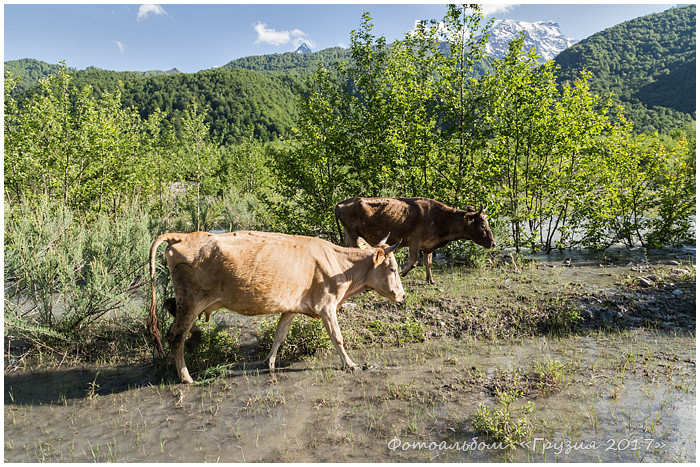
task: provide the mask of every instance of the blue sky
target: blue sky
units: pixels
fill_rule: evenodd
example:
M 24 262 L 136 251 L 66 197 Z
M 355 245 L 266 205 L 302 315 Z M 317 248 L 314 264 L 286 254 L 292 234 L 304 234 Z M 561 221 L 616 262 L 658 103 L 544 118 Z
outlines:
M 4 4 L 4 61 L 31 57 L 53 64 L 65 59 L 68 66 L 79 69 L 94 66 L 109 70 L 136 71 L 177 69 L 184 72 L 193 72 L 221 65 L 239 57 L 292 51 L 302 42 L 306 42 L 314 52 L 330 47 L 349 45 L 350 31 L 359 27 L 362 11 L 369 11 L 374 21 L 376 36 L 383 35 L 390 41 L 401 38 L 420 19 L 441 19 L 445 11 L 444 2 L 428 4 L 370 4 L 177 4 L 146 5 L 142 4 Z M 483 5 L 488 16 L 533 22 L 548 20 L 558 21 L 563 35 L 579 40 L 624 21 L 671 8 L 675 4 L 499 4 Z

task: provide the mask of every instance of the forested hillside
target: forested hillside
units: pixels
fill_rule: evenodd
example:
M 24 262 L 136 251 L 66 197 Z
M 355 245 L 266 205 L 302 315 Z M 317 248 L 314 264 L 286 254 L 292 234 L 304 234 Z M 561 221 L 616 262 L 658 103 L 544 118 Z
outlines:
M 23 59 L 4 62 L 4 74 L 10 72 L 21 80 L 13 90 L 14 95 L 19 94 L 38 84 L 39 80 L 48 76 L 57 74 L 60 69 L 60 65 L 56 64 L 50 64 L 43 61 L 26 58 Z M 76 69 L 68 69 L 73 72 Z
M 21 81 L 13 91 L 13 95 L 19 94 L 37 85 L 39 80 L 48 76 L 58 74 L 61 67 L 59 64 L 51 64 L 35 59 L 27 58 L 23 59 L 4 62 L 4 71 L 12 73 L 15 77 L 19 77 Z M 181 73 L 176 69 L 165 71 L 160 70 L 140 71 L 127 71 L 123 72 L 106 70 L 91 66 L 82 71 L 71 68 L 67 69 L 75 74 L 77 83 L 91 84 L 95 82 L 99 83 L 100 88 L 104 88 L 105 83 L 109 83 L 114 87 L 118 81 L 128 81 L 134 79 L 176 74 Z
M 191 74 L 184 74 L 129 81 L 125 83 L 123 94 L 123 104 L 136 106 L 144 119 L 158 109 L 165 112 L 173 122 L 178 132 L 182 114 L 190 103 L 194 102 L 207 111 L 212 138 L 224 144 L 237 143 L 252 137 L 264 141 L 270 141 L 287 132 L 292 127 L 297 97 L 293 91 L 295 80 L 289 76 L 268 76 L 262 73 L 243 69 L 214 69 Z
M 572 81 L 579 77 L 581 71 L 586 70 L 592 73 L 591 89 L 600 94 L 614 93 L 618 102 L 624 104 L 626 116 L 635 124 L 637 131 L 667 131 L 695 118 L 696 104 L 696 5 L 691 5 L 631 20 L 596 34 L 567 49 L 554 59 L 561 68 L 558 73 L 560 81 Z
M 234 60 L 226 64 L 222 68 L 234 69 L 241 68 L 258 71 L 273 72 L 279 72 L 297 74 L 311 73 L 319 66 L 328 67 L 336 61 L 350 59 L 350 51 L 339 47 L 335 47 L 308 54 L 289 53 L 254 56 L 246 57 Z

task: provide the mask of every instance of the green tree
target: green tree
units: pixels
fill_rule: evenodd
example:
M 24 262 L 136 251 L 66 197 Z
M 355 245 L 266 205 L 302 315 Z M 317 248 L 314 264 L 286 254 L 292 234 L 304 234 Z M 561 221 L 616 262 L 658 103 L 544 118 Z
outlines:
M 493 62 L 494 72 L 479 81 L 487 103 L 484 121 L 492 135 L 488 151 L 476 171 L 497 195 L 497 207 L 509 221 L 511 239 L 517 250 L 522 246 L 549 251 L 555 247 L 563 247 L 571 237 L 570 216 L 573 203 L 582 195 L 584 158 L 596 155 L 597 140 L 609 126 L 608 113 L 611 99 L 592 95 L 588 83 L 589 75 L 583 74 L 577 81 L 559 88 L 556 82 L 556 69 L 552 61 L 540 67 L 534 50 L 523 52 L 524 36 L 510 43 L 509 51 L 503 59 Z
M 182 135 L 180 139 L 180 147 L 178 160 L 181 180 L 192 186 L 187 186 L 193 193 L 196 212 L 193 220 L 197 230 L 201 230 L 206 221 L 203 215 L 203 195 L 214 190 L 215 181 L 213 175 L 217 169 L 218 149 L 209 139 L 209 125 L 206 121 L 206 108 L 202 112 L 196 103 L 192 102 L 187 108 L 182 119 Z
M 151 178 L 147 170 L 148 155 L 141 150 L 141 120 L 136 110 L 122 107 L 120 87 L 113 93 L 104 93 L 98 100 L 92 95 L 91 87 L 75 88 L 71 76 L 63 66 L 59 73 L 41 81 L 39 91 L 19 106 L 9 97 L 6 88 L 5 151 L 5 196 L 8 201 L 18 203 L 37 203 L 56 200 L 83 213 L 100 212 L 115 213 L 121 201 L 149 193 L 153 186 L 147 182 Z

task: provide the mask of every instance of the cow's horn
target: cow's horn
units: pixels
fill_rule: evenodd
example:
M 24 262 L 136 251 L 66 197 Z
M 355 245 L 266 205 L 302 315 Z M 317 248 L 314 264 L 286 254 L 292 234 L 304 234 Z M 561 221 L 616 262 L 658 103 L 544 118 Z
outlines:
M 389 247 L 385 250 L 386 254 L 388 254 L 390 253 L 399 247 L 402 242 L 402 239 L 399 240 L 399 241 Z
M 384 238 L 380 240 L 378 244 L 380 245 L 382 244 L 386 244 L 390 235 L 390 231 Z

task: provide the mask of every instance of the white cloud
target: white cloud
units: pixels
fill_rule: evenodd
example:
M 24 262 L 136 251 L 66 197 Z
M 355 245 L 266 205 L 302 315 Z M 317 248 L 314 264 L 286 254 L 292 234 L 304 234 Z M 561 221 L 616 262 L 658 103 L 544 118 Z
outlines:
M 272 28 L 268 28 L 266 23 L 258 21 L 253 27 L 257 34 L 257 38 L 254 43 L 259 44 L 263 43 L 278 46 L 290 43 L 291 42 L 296 48 L 303 43 L 305 43 L 311 48 L 316 47 L 316 43 L 310 39 L 306 33 L 298 29 L 294 29 L 290 31 L 278 31 Z
M 126 45 L 123 43 L 119 41 L 115 40 L 114 42 L 117 46 L 119 49 L 120 56 L 122 54 L 123 54 L 126 48 Z
M 519 5 L 517 4 L 480 4 L 481 12 L 484 18 L 498 14 L 502 13 L 506 13 Z M 438 25 L 438 32 L 442 34 L 446 34 L 447 30 L 443 22 L 439 20 Z M 415 32 L 421 20 L 414 20 L 414 26 L 413 31 Z
M 139 8 L 137 16 L 137 21 L 141 21 L 141 20 L 145 19 L 152 14 L 158 15 L 162 15 L 167 14 L 165 10 L 159 5 L 155 4 L 141 4 Z
M 501 13 L 506 13 L 519 5 L 515 4 L 481 4 L 483 16 L 489 16 Z
M 506 13 L 519 5 L 517 4 L 481 4 L 481 12 L 485 19 L 491 16 L 502 13 Z M 437 30 L 438 34 L 449 35 L 449 32 L 443 21 L 439 21 L 437 24 Z M 414 20 L 414 29 L 410 32 L 416 32 L 416 31 L 421 20 Z M 473 11 L 470 8 L 469 11 Z
M 266 23 L 258 22 L 253 27 L 258 36 L 254 44 L 266 43 L 272 45 L 280 45 L 288 43 L 291 38 L 289 31 L 277 31 L 267 27 Z

